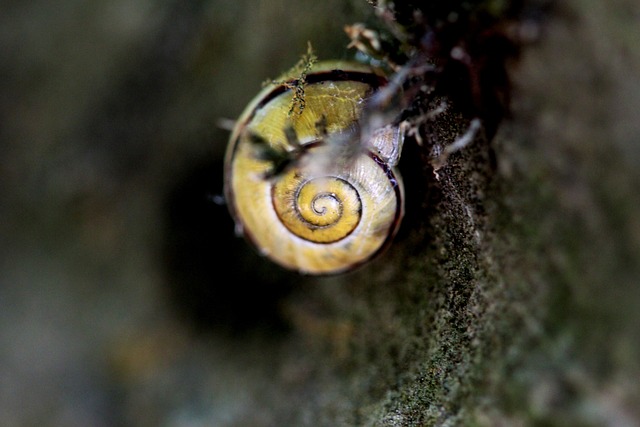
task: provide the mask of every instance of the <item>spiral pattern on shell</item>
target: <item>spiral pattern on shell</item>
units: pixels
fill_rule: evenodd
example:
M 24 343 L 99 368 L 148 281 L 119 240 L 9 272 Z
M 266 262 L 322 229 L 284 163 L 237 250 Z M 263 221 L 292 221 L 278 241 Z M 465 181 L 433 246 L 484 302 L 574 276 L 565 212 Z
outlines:
M 299 115 L 288 115 L 293 97 L 291 85 L 274 84 L 264 89 L 245 110 L 232 134 L 225 163 L 225 194 L 231 213 L 247 239 L 262 253 L 284 267 L 310 274 L 330 274 L 349 270 L 371 259 L 386 247 L 396 232 L 403 213 L 403 192 L 400 175 L 375 153 L 368 150 L 353 150 L 345 157 L 340 144 L 358 144 L 354 137 L 364 100 L 386 81 L 365 66 L 346 63 L 319 63 L 307 76 L 304 111 Z M 271 156 L 272 152 L 290 154 L 293 160 L 280 169 Z
M 274 207 L 281 222 L 295 235 L 311 242 L 322 243 L 329 243 L 341 240 L 350 234 L 357 226 L 360 221 L 362 212 L 362 204 L 357 189 L 347 181 L 339 177 L 332 176 L 309 178 L 293 171 L 273 186 L 272 198 Z

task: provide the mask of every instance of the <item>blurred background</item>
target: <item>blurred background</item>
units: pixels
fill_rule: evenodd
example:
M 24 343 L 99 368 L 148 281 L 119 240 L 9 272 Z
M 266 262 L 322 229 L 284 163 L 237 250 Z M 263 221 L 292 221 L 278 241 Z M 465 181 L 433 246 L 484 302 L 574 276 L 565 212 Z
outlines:
M 218 425 L 241 414 L 252 393 L 264 394 L 250 385 L 261 382 L 249 372 L 261 340 L 270 340 L 285 327 L 275 304 L 296 277 L 280 271 L 248 250 L 244 242 L 236 237 L 225 206 L 218 203 L 222 190 L 222 158 L 229 133 L 217 123 L 222 119 L 235 119 L 267 78 L 275 77 L 297 62 L 311 40 L 319 58 L 349 57 L 343 26 L 371 13 L 366 2 L 324 1 L 86 1 L 68 0 L 61 2 L 2 2 L 0 19 L 0 426 L 99 426 Z M 269 366 L 269 355 L 261 355 L 260 367 Z M 215 345 L 201 335 L 213 332 Z M 249 360 L 234 360 L 245 353 Z
M 266 80 L 293 66 L 311 43 L 320 59 L 353 57 L 343 25 L 371 20 L 372 9 L 366 1 L 316 0 L 172 0 L 3 1 L 0 7 L 0 426 L 221 426 L 322 425 L 317 413 L 333 421 L 368 411 L 365 403 L 394 401 L 410 362 L 424 360 L 399 345 L 388 352 L 394 360 L 410 361 L 376 375 L 388 382 L 369 383 L 366 369 L 342 382 L 320 368 L 328 353 L 346 369 L 368 367 L 366 354 L 348 358 L 354 326 L 340 319 L 379 317 L 389 330 L 361 338 L 363 353 L 399 335 L 396 314 L 415 310 L 416 297 L 379 287 L 374 298 L 380 311 L 371 313 L 344 276 L 319 280 L 290 274 L 259 257 L 238 237 L 222 200 L 222 159 L 229 132 L 220 124 L 236 118 Z M 586 393 L 597 405 L 576 411 L 597 412 L 594 425 L 635 426 L 640 392 L 623 377 L 639 370 L 638 261 L 640 234 L 638 195 L 640 68 L 637 32 L 640 10 L 634 0 L 622 0 L 598 6 L 589 1 L 575 0 L 548 32 L 555 43 L 526 54 L 516 81 L 529 96 L 516 98 L 516 122 L 502 137 L 518 143 L 498 145 L 499 173 L 516 183 L 520 169 L 530 172 L 526 186 L 513 185 L 507 205 L 520 203 L 528 188 L 542 193 L 562 217 L 524 225 L 525 233 L 548 236 L 564 250 L 546 253 L 552 261 L 543 280 L 517 257 L 518 242 L 501 254 L 527 271 L 504 276 L 504 282 L 550 298 L 555 304 L 528 311 L 529 300 L 512 310 L 557 320 L 550 360 L 573 360 L 572 345 L 608 356 L 588 358 L 587 366 L 612 377 L 603 388 L 586 386 L 574 393 L 574 382 L 535 382 L 554 369 L 564 372 L 565 362 L 551 365 L 529 352 L 507 354 L 532 368 L 517 378 L 535 383 L 528 402 L 543 415 L 563 426 L 564 401 L 555 398 Z M 498 414 L 483 425 L 526 425 Z M 429 334 L 426 321 L 407 331 L 408 340 Z M 341 399 L 352 395 L 349 387 L 372 394 L 371 400 Z M 584 237 L 556 232 L 578 225 Z M 386 414 L 381 403 L 370 419 Z M 387 417 L 385 425 L 406 425 Z

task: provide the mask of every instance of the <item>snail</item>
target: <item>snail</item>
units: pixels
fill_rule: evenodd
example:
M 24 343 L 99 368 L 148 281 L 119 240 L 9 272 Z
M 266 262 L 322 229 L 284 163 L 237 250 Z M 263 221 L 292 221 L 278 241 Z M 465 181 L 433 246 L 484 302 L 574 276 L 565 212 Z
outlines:
M 290 72 L 277 81 L 266 85 L 247 106 L 233 126 L 225 156 L 224 187 L 225 199 L 238 231 L 264 255 L 283 267 L 305 274 L 327 275 L 350 271 L 373 259 L 387 248 L 397 231 L 404 212 L 402 180 L 396 168 L 402 146 L 403 135 L 398 126 L 387 122 L 373 128 L 361 124 L 367 102 L 376 91 L 387 84 L 386 78 L 366 65 L 347 61 L 319 61 L 300 74 Z

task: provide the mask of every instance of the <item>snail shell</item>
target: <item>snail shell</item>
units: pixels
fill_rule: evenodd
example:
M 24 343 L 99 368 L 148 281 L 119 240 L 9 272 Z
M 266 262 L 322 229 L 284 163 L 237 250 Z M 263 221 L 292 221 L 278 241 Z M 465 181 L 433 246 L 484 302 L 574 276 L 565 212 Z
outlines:
M 261 253 L 286 268 L 309 274 L 332 274 L 350 270 L 371 259 L 387 247 L 397 230 L 403 214 L 403 188 L 400 176 L 394 168 L 403 141 L 397 127 L 389 125 L 369 133 L 371 140 L 361 144 L 359 121 L 366 101 L 387 80 L 362 64 L 335 61 L 318 63 L 310 69 L 304 82 L 304 103 L 298 106 L 300 111 L 291 112 L 299 76 L 285 76 L 281 82 L 268 85 L 250 103 L 237 121 L 230 138 L 225 160 L 225 197 L 238 229 Z

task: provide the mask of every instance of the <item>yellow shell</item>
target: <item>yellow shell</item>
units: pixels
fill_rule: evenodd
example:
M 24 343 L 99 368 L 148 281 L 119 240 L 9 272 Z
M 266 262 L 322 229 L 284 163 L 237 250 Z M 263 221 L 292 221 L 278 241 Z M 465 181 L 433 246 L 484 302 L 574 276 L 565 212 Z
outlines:
M 263 89 L 246 108 L 238 120 L 231 135 L 225 161 L 225 197 L 239 230 L 263 254 L 282 266 L 302 273 L 315 274 L 329 274 L 347 271 L 371 259 L 386 247 L 396 232 L 403 214 L 403 191 L 401 179 L 393 164 L 387 164 L 388 159 L 372 146 L 360 143 L 359 121 L 366 99 L 387 81 L 364 65 L 355 62 L 319 62 L 308 72 L 304 86 L 304 107 L 300 112 L 291 112 L 297 76 L 284 76 L 282 83 L 273 83 Z M 384 144 L 395 140 L 390 132 L 377 132 Z

